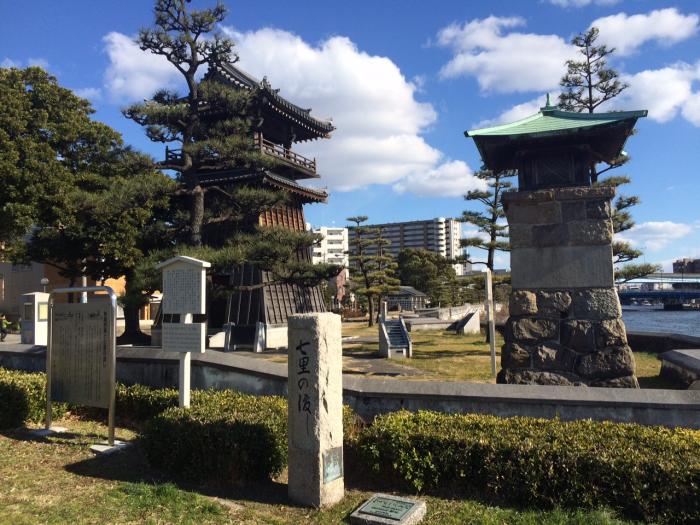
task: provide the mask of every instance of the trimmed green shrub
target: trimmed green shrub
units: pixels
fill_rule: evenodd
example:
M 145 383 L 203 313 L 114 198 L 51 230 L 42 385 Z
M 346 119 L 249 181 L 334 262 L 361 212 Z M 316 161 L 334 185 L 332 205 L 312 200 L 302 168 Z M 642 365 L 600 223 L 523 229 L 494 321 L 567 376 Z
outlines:
M 172 476 L 192 480 L 213 480 L 229 482 L 266 479 L 279 474 L 286 465 L 287 453 L 286 419 L 287 405 L 285 398 L 247 395 L 231 391 L 207 390 L 194 395 L 190 409 L 170 408 L 146 423 L 143 434 L 144 449 L 151 464 Z
M 27 422 L 40 422 L 46 418 L 46 377 L 44 373 L 31 373 L 0 368 L 0 429 L 14 428 L 21 426 Z M 60 403 L 52 403 L 52 413 L 54 418 L 62 417 L 66 413 L 67 405 Z
M 608 422 L 543 420 L 519 417 L 507 418 L 479 415 L 448 415 L 429 412 L 410 413 L 403 411 L 378 417 L 372 425 L 364 429 L 358 439 L 358 447 L 362 459 L 385 478 L 390 477 L 417 491 L 448 491 L 484 497 L 495 502 L 545 508 L 558 506 L 593 508 L 609 506 L 633 518 L 671 523 L 700 523 L 700 432 L 686 429 L 670 429 Z
M 178 390 L 170 388 L 157 389 L 138 384 L 129 386 L 117 383 L 115 409 L 116 415 L 120 420 L 125 419 L 135 422 L 143 422 L 149 420 L 165 411 L 166 409 L 178 406 L 178 401 L 179 397 Z M 197 399 L 199 391 L 192 391 L 193 399 Z

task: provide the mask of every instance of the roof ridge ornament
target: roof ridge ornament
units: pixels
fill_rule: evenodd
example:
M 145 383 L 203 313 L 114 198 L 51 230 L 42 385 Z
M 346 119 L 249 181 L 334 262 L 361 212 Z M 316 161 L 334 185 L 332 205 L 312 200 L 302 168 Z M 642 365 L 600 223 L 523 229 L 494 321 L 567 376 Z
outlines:
M 546 102 L 544 107 L 540 108 L 541 112 L 545 113 L 546 112 L 551 112 L 559 108 L 556 106 L 551 105 L 550 98 L 550 93 L 546 93 Z

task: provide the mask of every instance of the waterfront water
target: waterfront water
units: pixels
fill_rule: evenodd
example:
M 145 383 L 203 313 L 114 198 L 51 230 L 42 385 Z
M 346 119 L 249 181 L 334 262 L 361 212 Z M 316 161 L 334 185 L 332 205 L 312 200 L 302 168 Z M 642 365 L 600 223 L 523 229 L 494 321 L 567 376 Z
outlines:
M 665 311 L 659 306 L 633 306 L 627 307 L 623 306 L 623 318 L 627 331 L 662 332 L 667 332 L 676 333 L 700 337 L 700 310 L 669 311 Z

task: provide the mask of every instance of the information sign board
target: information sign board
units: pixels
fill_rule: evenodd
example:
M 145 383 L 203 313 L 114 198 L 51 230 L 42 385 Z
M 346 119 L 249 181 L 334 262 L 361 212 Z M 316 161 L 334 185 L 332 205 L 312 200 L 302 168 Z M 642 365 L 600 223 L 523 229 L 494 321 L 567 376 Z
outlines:
M 205 350 L 205 329 L 206 325 L 203 323 L 191 323 L 187 324 L 177 323 L 166 323 L 164 322 L 162 326 L 162 350 L 170 352 L 190 352 L 203 353 Z
M 203 269 L 185 263 L 177 262 L 163 269 L 163 314 L 205 314 L 204 290 L 205 282 L 205 273 Z
M 87 406 L 109 408 L 110 400 L 110 390 L 113 386 L 109 376 L 111 369 L 111 344 L 110 340 L 112 308 L 110 302 L 97 300 L 89 303 L 55 303 L 52 310 L 51 329 L 51 398 L 55 401 L 60 401 Z

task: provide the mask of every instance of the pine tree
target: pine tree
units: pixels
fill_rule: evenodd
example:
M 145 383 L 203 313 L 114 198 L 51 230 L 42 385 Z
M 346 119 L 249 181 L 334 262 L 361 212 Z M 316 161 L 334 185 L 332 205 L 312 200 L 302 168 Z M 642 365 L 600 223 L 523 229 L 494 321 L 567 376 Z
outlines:
M 208 226 L 217 226 L 233 219 L 231 208 L 248 207 L 242 200 L 245 195 L 216 186 L 202 187 L 198 175 L 203 169 L 221 169 L 245 166 L 250 167 L 271 167 L 272 161 L 253 148 L 249 112 L 251 97 L 250 93 L 207 80 L 197 80 L 203 70 L 216 63 L 237 62 L 232 41 L 216 31 L 216 26 L 225 19 L 227 9 L 220 1 L 214 8 L 199 10 L 188 10 L 189 0 L 155 0 L 155 27 L 141 30 L 137 39 L 141 49 L 164 57 L 183 77 L 188 90 L 184 96 L 172 91 L 160 90 L 148 101 L 130 106 L 124 112 L 125 116 L 144 126 L 148 137 L 153 141 L 177 145 L 166 149 L 166 159 L 160 167 L 176 171 L 182 184 L 179 195 L 190 198 L 190 212 L 186 228 L 191 246 L 203 246 L 203 230 Z M 211 194 L 208 209 L 205 209 L 205 194 Z M 258 199 L 265 199 L 264 190 L 258 190 Z
M 53 267 L 74 287 L 83 275 L 98 281 L 126 276 L 127 295 L 120 298 L 125 310 L 127 338 L 139 338 L 138 309 L 148 303 L 148 293 L 132 279 L 136 266 L 150 251 L 164 247 L 169 243 L 165 218 L 174 184 L 170 178 L 155 170 L 152 159 L 125 146 L 119 133 L 91 118 L 93 110 L 89 102 L 60 86 L 55 78 L 39 68 L 0 69 L 0 102 L 3 108 L 14 108 L 0 116 L 0 127 L 6 135 L 0 141 L 0 170 L 3 174 L 0 195 L 0 230 L 8 258 L 18 262 L 36 261 Z
M 508 234 L 508 226 L 502 222 L 505 217 L 502 201 L 502 194 L 512 188 L 512 183 L 508 179 L 516 174 L 510 170 L 497 173 L 485 170 L 475 173 L 476 177 L 486 182 L 490 190 L 471 190 L 463 197 L 468 201 L 476 201 L 484 205 L 485 211 L 481 212 L 469 210 L 464 211 L 459 221 L 474 225 L 482 235 L 461 239 L 461 247 L 473 247 L 485 250 L 487 254 L 485 261 L 475 261 L 468 258 L 466 259 L 473 264 L 484 264 L 493 272 L 495 251 L 509 251 Z
M 226 17 L 226 7 L 219 1 L 214 8 L 195 10 L 188 9 L 189 0 L 155 0 L 155 27 L 141 30 L 137 39 L 141 49 L 164 57 L 183 77 L 187 88 L 184 95 L 161 89 L 148 101 L 130 106 L 124 112 L 125 116 L 143 125 L 150 140 L 167 144 L 165 160 L 160 166 L 177 172 L 180 186 L 174 195 L 170 221 L 176 236 L 174 247 L 178 253 L 199 257 L 212 263 L 211 274 L 230 274 L 235 266 L 247 263 L 269 272 L 273 278 L 267 285 L 282 281 L 305 286 L 316 285 L 342 270 L 335 265 L 313 265 L 300 259 L 298 255 L 318 240 L 317 236 L 280 227 L 258 227 L 258 217 L 264 211 L 286 204 L 286 193 L 253 186 L 200 185 L 200 172 L 239 168 L 252 172 L 275 167 L 276 162 L 253 146 L 252 112 L 255 95 L 206 78 L 198 80 L 205 69 L 216 64 L 237 62 L 233 42 L 216 30 Z M 183 206 L 183 200 L 189 200 L 189 206 Z
M 574 37 L 571 42 L 579 51 L 583 58 L 582 60 L 570 60 L 566 62 L 567 72 L 561 80 L 559 85 L 564 89 L 559 98 L 559 107 L 565 110 L 570 111 L 593 113 L 600 106 L 616 97 L 629 86 L 620 80 L 618 72 L 611 68 L 608 68 L 606 58 L 614 52 L 615 48 L 609 48 L 605 45 L 595 45 L 596 41 L 599 35 L 599 31 L 595 26 L 586 31 Z
M 600 106 L 612 100 L 630 86 L 620 80 L 618 72 L 608 67 L 606 59 L 616 50 L 603 45 L 595 45 L 599 35 L 599 29 L 593 27 L 574 37 L 571 43 L 576 46 L 583 57 L 583 60 L 570 60 L 566 62 L 567 71 L 559 83 L 563 90 L 559 97 L 559 106 L 563 109 L 570 111 L 594 113 Z M 628 209 L 640 203 L 639 197 L 619 195 L 613 205 L 613 230 L 616 234 L 631 229 L 635 224 Z M 610 170 L 618 168 L 630 161 L 629 155 L 621 155 L 600 171 L 594 163 L 591 167 L 591 176 L 594 183 L 616 187 L 630 183 L 630 179 L 625 176 L 613 176 L 599 180 L 600 175 Z M 651 264 L 627 264 L 616 268 L 616 279 L 625 281 L 644 276 L 659 270 L 659 266 Z M 641 256 L 642 252 L 633 248 L 628 242 L 613 241 L 614 264 L 627 263 Z
M 378 307 L 381 297 L 398 289 L 400 282 L 394 275 L 397 266 L 392 256 L 386 252 L 386 248 L 390 243 L 383 235 L 381 228 L 361 225 L 368 220 L 368 216 L 356 216 L 345 219 L 353 224 L 351 233 L 355 238 L 352 242 L 352 248 L 349 255 L 351 271 L 355 283 L 354 292 L 367 298 L 368 304 L 369 322 L 368 326 L 373 326 L 375 321 L 375 299 Z

